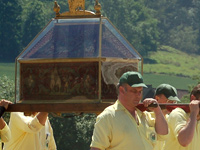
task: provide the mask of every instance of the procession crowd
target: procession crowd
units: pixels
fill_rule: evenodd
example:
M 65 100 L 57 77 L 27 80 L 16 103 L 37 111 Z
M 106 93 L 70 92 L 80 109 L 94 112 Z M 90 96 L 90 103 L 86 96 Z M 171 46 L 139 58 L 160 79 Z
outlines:
M 123 74 L 119 80 L 118 87 L 118 100 L 112 105 L 108 107 L 99 115 L 97 117 L 93 133 L 91 145 L 90 144 L 91 150 L 161 150 L 199 150 L 200 144 L 200 117 L 199 113 L 200 95 L 200 84 L 196 85 L 193 89 L 190 94 L 190 101 L 189 106 L 190 112 L 188 113 L 183 109 L 178 107 L 170 111 L 166 109 L 161 110 L 159 104 L 164 103 L 176 103 L 180 102 L 178 97 L 176 88 L 171 85 L 164 83 L 158 86 L 155 91 L 153 98 L 147 98 L 143 100 L 144 106 L 149 108 L 149 111 L 141 111 L 136 107 L 140 102 L 142 98 L 142 94 L 143 88 L 147 88 L 143 81 L 143 78 L 141 74 L 137 72 L 130 71 Z M 156 103 L 159 107 L 153 108 L 147 107 L 152 103 Z

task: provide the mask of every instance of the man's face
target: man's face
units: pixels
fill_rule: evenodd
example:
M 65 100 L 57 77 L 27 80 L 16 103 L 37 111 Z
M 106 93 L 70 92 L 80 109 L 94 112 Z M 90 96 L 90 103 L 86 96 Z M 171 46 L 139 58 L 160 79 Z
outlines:
M 199 100 L 200 102 L 200 96 L 198 94 L 197 96 L 191 95 L 191 101 L 194 100 Z
M 155 97 L 159 104 L 160 102 L 160 104 L 163 103 L 176 103 L 176 101 L 174 101 L 167 99 L 165 95 L 163 94 L 159 94 L 161 95 L 158 95 Z
M 142 97 L 142 95 L 143 87 L 132 87 L 128 85 L 126 85 L 125 87 L 124 85 L 124 90 L 125 90 L 124 94 L 124 98 L 128 99 L 126 100 L 128 101 L 132 104 L 136 106 L 140 101 Z
M 190 98 L 191 102 L 192 100 L 196 100 L 200 101 L 200 96 L 199 95 L 195 96 L 192 94 Z M 200 120 L 200 112 L 197 117 L 197 120 Z

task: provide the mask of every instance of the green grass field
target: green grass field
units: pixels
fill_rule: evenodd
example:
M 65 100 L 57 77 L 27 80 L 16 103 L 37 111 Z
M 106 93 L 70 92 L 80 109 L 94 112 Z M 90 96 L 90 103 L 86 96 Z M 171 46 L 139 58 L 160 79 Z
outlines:
M 155 74 L 144 73 L 143 75 L 144 79 L 144 82 L 148 85 L 153 85 L 151 86 L 155 88 L 159 85 L 163 83 L 171 84 L 172 85 L 178 89 L 181 89 L 188 90 L 188 86 L 190 85 L 194 85 L 197 84 L 197 81 L 190 79 L 192 78 L 180 77 L 167 75 Z
M 150 60 L 155 63 L 146 63 L 144 60 L 144 70 L 143 68 L 144 73 L 163 74 L 177 76 L 183 76 L 192 78 L 194 76 L 200 76 L 200 64 L 199 66 L 200 59 L 200 55 L 188 54 L 175 49 L 167 46 L 162 46 L 157 52 L 153 52 L 149 53 L 148 58 Z
M 166 83 L 170 84 L 174 86 L 178 89 L 184 89 L 188 90 L 188 86 L 197 84 L 198 81 L 193 80 L 193 77 L 200 77 L 200 67 L 199 63 L 200 59 L 200 55 L 188 54 L 175 49 L 167 46 L 161 46 L 158 50 L 157 52 L 150 52 L 147 58 L 152 61 L 150 62 L 145 62 L 145 58 L 144 60 L 144 64 L 143 69 L 144 79 L 145 83 L 150 84 L 154 87 L 155 87 L 162 83 Z

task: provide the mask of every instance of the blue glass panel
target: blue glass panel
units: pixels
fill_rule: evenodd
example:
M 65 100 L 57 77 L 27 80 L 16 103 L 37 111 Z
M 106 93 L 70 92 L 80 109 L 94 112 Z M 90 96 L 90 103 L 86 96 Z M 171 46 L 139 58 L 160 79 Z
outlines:
M 127 41 L 115 28 L 108 20 L 104 19 L 102 21 L 102 57 L 109 57 L 122 58 L 139 59 L 140 59 L 140 57 L 130 44 Z
M 74 20 L 70 19 L 68 20 L 61 19 L 57 20 L 53 20 L 48 27 L 41 32 L 41 33 L 31 44 L 24 52 L 20 57 L 21 58 L 76 58 L 89 58 L 98 57 L 99 45 L 99 19 L 76 19 Z
M 42 43 L 40 42 L 41 40 L 44 41 L 44 37 L 46 37 L 46 35 L 49 35 L 48 39 L 51 39 L 52 38 L 52 34 L 51 33 L 54 25 L 56 21 L 57 20 L 52 20 L 44 29 L 38 36 L 37 38 L 33 40 L 27 48 L 23 52 L 18 59 L 26 58 L 30 58 L 30 56 L 34 53 L 36 52 L 34 51 L 38 51 L 38 50 L 41 46 L 41 45 L 37 43 Z

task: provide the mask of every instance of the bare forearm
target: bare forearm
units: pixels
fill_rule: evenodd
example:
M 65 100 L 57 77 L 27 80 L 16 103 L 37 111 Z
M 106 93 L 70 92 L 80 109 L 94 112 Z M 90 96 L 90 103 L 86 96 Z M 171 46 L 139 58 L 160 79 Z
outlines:
M 46 112 L 41 112 L 37 114 L 37 117 L 39 121 L 42 125 L 45 125 L 46 119 L 47 121 L 48 113 Z
M 155 129 L 157 133 L 161 135 L 165 135 L 168 134 L 168 125 L 162 112 L 160 108 L 161 107 L 157 107 L 154 111 L 156 117 L 155 124 Z
M 185 147 L 186 146 L 192 141 L 194 134 L 196 124 L 197 120 L 196 119 L 196 115 L 191 114 L 189 119 L 185 127 L 184 127 L 179 131 L 178 140 L 181 145 Z

